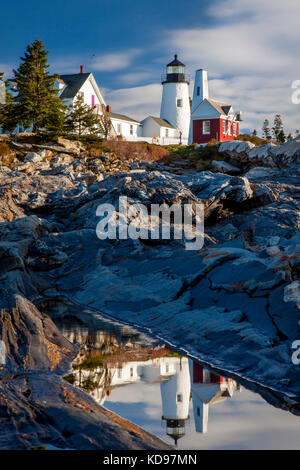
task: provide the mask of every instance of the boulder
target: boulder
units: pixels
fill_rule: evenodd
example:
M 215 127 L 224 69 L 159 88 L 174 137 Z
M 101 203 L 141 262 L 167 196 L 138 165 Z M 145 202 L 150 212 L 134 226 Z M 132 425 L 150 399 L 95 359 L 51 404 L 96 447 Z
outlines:
M 229 162 L 213 160 L 212 163 L 212 169 L 218 172 L 230 174 L 239 174 L 241 173 L 241 169 L 228 163 Z

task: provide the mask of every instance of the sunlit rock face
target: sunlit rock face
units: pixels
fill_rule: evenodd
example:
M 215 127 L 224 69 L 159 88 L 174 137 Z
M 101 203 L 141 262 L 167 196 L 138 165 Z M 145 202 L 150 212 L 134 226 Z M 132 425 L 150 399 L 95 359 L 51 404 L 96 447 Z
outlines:
M 300 337 L 298 281 L 299 273 L 299 176 L 297 141 L 287 146 L 264 149 L 256 155 L 274 154 L 275 166 L 267 164 L 263 156 L 262 166 L 242 166 L 253 150 L 245 145 L 236 153 L 244 155 L 239 176 L 209 171 L 177 174 L 162 169 L 100 172 L 93 163 L 92 174 L 87 174 L 87 166 L 77 159 L 76 151 L 70 150 L 74 163 L 56 161 L 47 168 L 47 154 L 29 156 L 24 164 L 33 167 L 9 168 L 3 165 L 0 169 L 1 194 L 7 203 L 0 205 L 0 295 L 1 307 L 0 340 L 4 343 L 6 362 L 0 367 L 5 374 L 13 369 L 18 373 L 28 371 L 59 372 L 76 352 L 55 328 L 46 315 L 35 307 L 43 300 L 63 296 L 78 306 L 77 316 L 87 307 L 148 329 L 154 335 L 159 335 L 211 363 L 299 399 L 299 371 L 291 361 L 291 343 Z M 186 251 L 183 240 L 98 240 L 95 229 L 100 218 L 96 214 L 97 207 L 104 202 L 118 209 L 119 196 L 126 196 L 129 204 L 142 203 L 148 208 L 153 204 L 203 204 L 205 219 L 205 241 L 202 250 Z M 224 151 L 236 152 L 231 141 L 231 148 Z

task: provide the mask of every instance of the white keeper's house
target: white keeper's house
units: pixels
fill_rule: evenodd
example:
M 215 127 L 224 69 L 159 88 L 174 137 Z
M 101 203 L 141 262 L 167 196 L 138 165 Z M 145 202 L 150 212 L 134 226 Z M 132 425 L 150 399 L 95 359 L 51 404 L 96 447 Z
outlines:
M 239 133 L 239 125 L 241 113 L 233 110 L 232 106 L 218 101 L 213 100 L 209 97 L 208 88 L 207 72 L 202 69 L 196 71 L 193 98 L 192 102 L 189 95 L 189 85 L 190 79 L 185 70 L 185 66 L 175 55 L 173 60 L 167 64 L 165 72 L 161 77 L 162 93 L 160 116 L 147 116 L 141 121 L 136 120 L 113 109 L 106 103 L 99 87 L 92 73 L 85 73 L 81 65 L 79 73 L 61 75 L 55 86 L 59 91 L 59 96 L 63 101 L 65 105 L 71 108 L 79 97 L 83 98 L 84 103 L 94 109 L 97 114 L 107 113 L 111 121 L 112 125 L 109 137 L 114 138 L 120 137 L 128 141 L 141 141 L 163 145 L 173 145 L 193 143 L 205 144 L 212 139 L 222 142 L 235 139 Z M 14 132 L 26 132 L 31 130 L 19 126 Z M 15 83 L 11 79 L 11 88 L 13 92 Z
M 160 117 L 149 116 L 140 122 L 133 118 L 123 114 L 116 112 L 106 103 L 98 85 L 92 73 L 84 73 L 82 65 L 78 74 L 61 75 L 56 85 L 59 90 L 59 96 L 68 107 L 72 107 L 78 97 L 82 96 L 85 104 L 91 106 L 99 115 L 105 111 L 108 115 L 112 123 L 112 127 L 110 137 L 121 137 L 125 140 L 132 141 L 144 141 L 165 145 L 172 144 L 187 143 L 190 115 L 188 85 L 184 71 L 184 64 L 178 61 L 176 55 L 174 61 L 167 65 L 167 69 L 166 74 L 162 77 L 163 83 L 163 90 Z

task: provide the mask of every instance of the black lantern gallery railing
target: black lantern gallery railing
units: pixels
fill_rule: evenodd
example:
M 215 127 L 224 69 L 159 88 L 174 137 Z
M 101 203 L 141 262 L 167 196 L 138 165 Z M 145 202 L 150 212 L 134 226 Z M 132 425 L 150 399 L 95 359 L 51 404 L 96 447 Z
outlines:
M 167 74 L 162 74 L 161 76 L 161 80 L 162 84 L 165 83 L 173 83 L 182 82 L 189 83 L 190 81 L 190 75 L 183 73 L 171 73 Z

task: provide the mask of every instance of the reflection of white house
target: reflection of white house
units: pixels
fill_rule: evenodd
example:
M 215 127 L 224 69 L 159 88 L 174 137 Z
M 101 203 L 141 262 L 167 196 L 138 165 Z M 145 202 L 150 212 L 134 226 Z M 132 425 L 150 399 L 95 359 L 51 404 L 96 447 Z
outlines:
M 104 404 L 107 392 L 109 395 L 111 390 L 113 388 L 143 381 L 149 383 L 161 382 L 176 374 L 176 366 L 180 360 L 176 357 L 163 357 L 145 361 L 132 361 L 120 364 L 107 364 L 106 368 L 102 367 L 98 367 L 92 371 L 86 370 L 75 370 L 75 385 L 80 387 L 84 381 L 90 378 L 94 381 L 96 380 L 98 385 L 97 388 L 90 393 L 92 397 L 102 405 Z
M 226 400 L 228 397 L 232 397 L 234 392 L 239 389 L 239 385 L 232 379 L 219 376 L 209 371 L 191 360 L 189 360 L 193 406 L 194 417 L 196 432 L 203 433 L 207 433 L 208 425 L 209 406 Z

